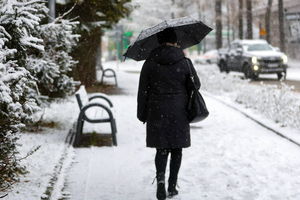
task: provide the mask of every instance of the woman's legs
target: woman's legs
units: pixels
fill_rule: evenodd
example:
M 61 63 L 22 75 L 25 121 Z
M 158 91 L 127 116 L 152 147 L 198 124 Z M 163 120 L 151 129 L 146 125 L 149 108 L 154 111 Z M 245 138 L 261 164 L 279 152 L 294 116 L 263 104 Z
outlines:
M 155 158 L 156 174 L 157 178 L 159 178 L 163 176 L 164 177 L 166 169 L 167 162 L 169 151 L 169 149 L 157 149 L 156 155 Z M 160 179 L 158 180 L 161 181 Z
M 169 195 L 173 196 L 178 194 L 178 192 L 176 189 L 178 174 L 181 165 L 182 155 L 182 149 L 180 148 L 170 149 L 171 153 L 170 169 L 170 173 L 168 183 L 169 183 L 168 188 Z
M 155 159 L 156 173 L 158 186 L 157 191 L 157 198 L 160 199 L 165 199 L 166 197 L 165 184 L 165 174 L 168 157 L 168 154 L 171 153 L 170 170 L 168 191 L 171 196 L 178 194 L 178 192 L 176 189 L 178 174 L 181 165 L 182 155 L 182 149 L 180 148 L 176 148 L 172 149 L 157 149 Z
M 169 151 L 168 149 L 157 149 L 157 150 L 155 158 L 156 173 L 157 183 L 157 191 L 156 195 L 158 200 L 162 200 L 166 199 L 165 180 L 165 174 L 167 162 Z

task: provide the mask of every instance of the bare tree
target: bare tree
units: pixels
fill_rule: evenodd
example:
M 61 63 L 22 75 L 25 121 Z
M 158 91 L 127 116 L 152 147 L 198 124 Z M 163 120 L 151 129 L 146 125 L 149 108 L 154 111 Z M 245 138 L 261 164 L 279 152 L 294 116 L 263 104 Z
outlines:
M 236 2 L 236 1 L 227 0 L 230 5 L 230 14 L 231 30 L 231 40 L 234 40 L 237 36 L 238 38 L 238 29 L 239 23 L 238 16 L 239 12 L 238 11 L 239 7 L 237 6 L 239 6 Z
M 239 10 L 238 14 L 239 24 L 239 38 L 242 39 L 243 39 L 243 0 L 239 0 Z
M 268 2 L 266 10 L 265 21 L 266 35 L 266 39 L 270 44 L 271 40 L 271 36 L 270 38 L 271 34 L 270 22 L 271 14 L 271 9 L 273 0 L 268 0 Z
M 216 17 L 215 15 L 216 31 L 216 47 L 217 49 L 222 48 L 222 0 L 215 0 L 215 11 Z
M 284 21 L 284 13 L 283 0 L 278 0 L 278 15 L 279 25 L 280 41 L 280 47 L 281 51 L 285 52 L 285 38 Z
M 173 10 L 171 13 L 171 18 L 174 19 L 175 18 L 175 14 Z M 172 0 L 172 4 L 174 7 L 175 1 L 175 0 Z
M 230 6 L 230 1 L 226 1 L 226 5 L 227 17 L 227 42 L 228 46 L 230 43 L 230 36 L 231 26 L 233 26 L 233 23 L 232 25 L 230 17 L 231 13 Z
M 246 0 L 246 5 L 247 13 L 246 11 L 247 17 L 247 33 L 246 38 L 249 39 L 253 39 L 253 26 L 252 11 L 252 0 Z

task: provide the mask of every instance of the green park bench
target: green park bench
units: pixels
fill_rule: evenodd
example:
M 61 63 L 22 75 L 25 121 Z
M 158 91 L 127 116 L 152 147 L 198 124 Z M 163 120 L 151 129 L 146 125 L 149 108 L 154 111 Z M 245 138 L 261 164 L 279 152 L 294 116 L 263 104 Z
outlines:
M 102 93 L 95 93 L 89 96 L 88 95 L 86 91 L 85 86 L 81 85 L 79 89 L 75 94 L 80 111 L 79 114 L 77 121 L 74 141 L 73 146 L 76 147 L 80 146 L 80 143 L 83 137 L 83 129 L 84 123 L 85 121 L 91 123 L 110 123 L 112 142 L 113 146 L 117 146 L 117 136 L 116 138 L 117 131 L 116 122 L 112 112 L 113 106 L 112 102 L 109 100 L 108 96 Z M 87 114 L 88 109 L 99 108 L 103 110 L 107 113 L 107 117 L 91 119 Z M 104 100 L 108 105 L 108 106 L 104 104 L 99 102 L 93 101 L 92 100 L 98 98 Z

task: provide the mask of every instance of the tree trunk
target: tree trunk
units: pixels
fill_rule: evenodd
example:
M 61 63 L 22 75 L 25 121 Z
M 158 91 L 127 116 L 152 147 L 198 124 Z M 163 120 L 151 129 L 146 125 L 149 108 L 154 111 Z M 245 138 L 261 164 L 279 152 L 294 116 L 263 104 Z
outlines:
M 238 14 L 239 22 L 239 39 L 243 39 L 243 0 L 239 0 L 239 10 Z
M 235 40 L 238 34 L 238 20 L 236 20 L 238 16 L 238 11 L 237 9 L 238 7 L 235 0 L 235 2 L 230 1 L 230 7 L 231 13 L 230 17 L 232 25 L 231 28 L 231 33 L 232 33 L 231 37 L 231 41 Z
M 286 48 L 285 50 L 285 37 L 284 20 L 284 13 L 283 0 L 278 0 L 278 13 L 279 25 L 280 41 L 280 47 L 281 51 L 285 52 Z
M 227 46 L 229 46 L 230 42 L 230 36 L 231 26 L 230 13 L 231 15 L 230 4 L 229 6 L 230 2 L 231 1 L 227 1 L 226 3 L 227 13 Z
M 97 69 L 102 70 L 103 70 L 102 59 L 102 36 L 100 36 L 98 47 L 97 52 L 96 67 Z
M 171 14 L 171 19 L 174 19 L 175 17 L 174 11 L 172 11 Z M 172 6 L 176 5 L 175 4 L 175 0 L 172 0 Z
M 88 87 L 93 85 L 96 81 L 96 78 L 97 52 L 99 45 L 102 33 L 100 29 L 95 29 L 88 32 L 86 32 L 82 34 L 78 45 L 76 49 L 74 50 L 73 55 L 74 59 L 79 61 L 76 67 L 73 72 L 74 72 L 74 76 L 75 80 L 78 80 L 83 84 Z
M 216 47 L 217 49 L 222 48 L 222 1 L 220 0 L 216 0 L 215 3 L 216 21 Z
M 252 0 L 246 0 L 247 16 L 247 33 L 246 38 L 249 39 L 253 39 L 253 27 L 252 12 Z
M 265 21 L 266 35 L 266 39 L 270 44 L 271 42 L 271 31 L 270 24 L 271 12 L 272 4 L 273 0 L 268 0 L 267 8 L 266 10 Z

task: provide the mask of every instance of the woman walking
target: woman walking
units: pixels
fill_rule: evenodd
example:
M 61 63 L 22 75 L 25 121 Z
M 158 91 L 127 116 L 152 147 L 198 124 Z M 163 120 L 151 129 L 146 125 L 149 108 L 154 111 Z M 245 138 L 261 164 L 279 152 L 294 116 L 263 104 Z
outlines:
M 165 173 L 169 154 L 171 154 L 170 165 L 170 170 L 168 180 L 168 196 L 171 197 L 179 193 L 176 188 L 179 170 L 181 165 L 182 155 L 182 148 L 190 147 L 190 128 L 187 113 L 188 96 L 192 86 L 188 85 L 190 73 L 188 61 L 192 67 L 192 63 L 189 59 L 185 58 L 183 51 L 177 45 L 177 37 L 173 28 L 168 28 L 156 35 L 160 46 L 153 50 L 150 55 L 146 60 L 143 66 L 140 77 L 138 95 L 138 111 L 137 116 L 139 120 L 147 124 L 147 131 L 146 142 L 147 147 L 156 148 L 155 165 L 156 169 L 157 189 L 157 200 L 166 200 L 167 194 L 165 187 Z M 200 89 L 200 81 L 193 66 L 192 69 L 195 80 L 196 86 Z

